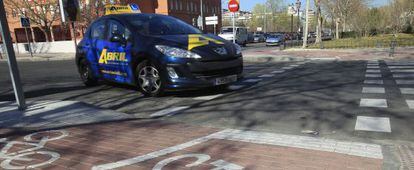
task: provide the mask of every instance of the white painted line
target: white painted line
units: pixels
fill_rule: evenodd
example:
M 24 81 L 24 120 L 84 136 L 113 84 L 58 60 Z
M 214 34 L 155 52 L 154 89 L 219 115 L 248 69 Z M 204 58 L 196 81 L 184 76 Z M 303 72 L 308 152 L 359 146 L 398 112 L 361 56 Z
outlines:
M 237 90 L 241 89 L 245 87 L 244 85 L 232 85 L 228 86 L 228 89 L 231 90 Z
M 276 76 L 273 74 L 265 74 L 257 77 L 261 78 L 270 78 Z
M 393 72 L 391 73 L 414 73 L 414 69 L 394 69 L 389 71 Z
M 281 146 L 290 147 L 300 148 L 313 150 L 333 152 L 345 154 L 349 155 L 360 156 L 378 159 L 382 159 L 383 158 L 380 144 L 379 145 L 362 143 L 338 141 L 336 140 L 319 138 L 303 136 L 278 134 L 263 132 L 252 131 L 234 130 L 229 129 L 224 131 L 220 134 L 212 135 L 216 139 L 230 140 L 234 141 L 251 143 Z
M 376 70 L 370 69 L 365 71 L 368 73 L 381 73 L 381 70 Z
M 366 80 L 365 79 L 364 84 L 373 84 L 380 85 L 384 84 L 383 80 Z
M 393 74 L 393 77 L 396 78 L 414 78 L 414 74 Z
M 360 107 L 371 107 L 386 108 L 388 107 L 386 99 L 361 99 L 360 103 Z
M 270 72 L 273 74 L 277 74 L 284 73 L 286 71 L 284 70 L 277 70 Z
M 365 74 L 365 77 L 370 78 L 380 78 L 383 76 L 380 74 Z
M 384 94 L 385 92 L 385 88 L 379 87 L 363 87 L 362 92 L 363 93 L 367 93 L 380 94 Z
M 334 57 L 336 58 L 332 57 L 316 57 L 312 58 L 308 58 L 311 60 L 318 60 L 331 61 L 340 59 L 340 57 Z
M 414 94 L 414 88 L 400 88 L 401 93 L 404 94 L 412 94 L 410 95 Z
M 414 69 L 414 66 L 388 66 L 389 69 Z
M 401 85 L 413 85 L 414 84 L 414 80 L 395 80 L 396 82 L 396 84 Z
M 92 170 L 103 170 L 116 169 L 146 161 L 179 151 L 197 145 L 207 142 L 212 139 L 230 140 L 231 141 L 278 146 L 292 147 L 312 150 L 332 152 L 356 156 L 378 159 L 383 159 L 381 145 L 352 142 L 346 142 L 329 139 L 318 138 L 302 136 L 278 134 L 263 132 L 247 131 L 227 129 L 207 136 L 195 139 L 185 143 L 180 144 L 157 151 L 152 152 L 147 154 L 111 163 L 99 165 L 92 167 Z
M 406 100 L 406 102 L 407 104 L 410 109 L 414 109 L 414 100 Z
M 112 163 L 104 164 L 92 167 L 92 170 L 109 170 L 123 167 L 131 165 L 145 161 L 152 159 L 172 153 L 178 151 L 185 149 L 192 146 L 206 142 L 211 139 L 211 136 L 217 134 L 215 133 L 208 136 L 203 137 L 195 139 L 185 143 L 174 146 L 157 151 L 144 155 L 135 157 L 133 158 L 123 160 Z M 220 132 L 216 132 L 218 133 L 222 133 Z
M 282 67 L 281 69 L 285 70 L 289 70 L 295 68 L 293 67 Z
M 295 64 L 291 65 L 288 66 L 292 67 L 299 67 L 301 65 Z
M 390 133 L 391 132 L 390 119 L 386 117 L 373 117 L 361 116 L 357 116 L 357 122 L 356 120 L 355 130 L 360 131 L 365 131 L 382 132 L 386 132 Z
M 189 106 L 182 106 L 180 107 L 175 107 L 162 110 L 157 112 L 150 115 L 151 119 L 153 117 L 158 117 L 165 116 L 169 115 L 169 116 L 177 113 L 181 111 L 189 108 Z
M 367 66 L 379 66 L 379 63 L 375 63 L 377 64 L 367 64 Z
M 379 61 L 377 60 L 370 60 L 366 62 L 369 64 L 375 63 L 379 63 Z
M 203 96 L 192 98 L 195 100 L 212 100 L 219 97 L 223 96 L 225 94 L 216 94 L 218 95 Z
M 380 69 L 380 66 L 367 66 L 367 69 Z
M 248 83 L 254 83 L 262 81 L 262 79 L 246 79 L 248 80 L 244 80 L 243 82 Z

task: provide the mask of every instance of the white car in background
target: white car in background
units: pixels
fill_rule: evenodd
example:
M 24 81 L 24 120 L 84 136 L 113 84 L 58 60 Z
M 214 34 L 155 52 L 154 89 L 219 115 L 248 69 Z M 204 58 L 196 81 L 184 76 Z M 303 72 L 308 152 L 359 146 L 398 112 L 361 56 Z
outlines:
M 248 43 L 248 33 L 247 28 L 243 27 L 237 27 L 235 28 L 236 32 L 236 37 L 235 39 L 237 44 L 244 46 Z M 219 36 L 226 40 L 231 41 L 233 41 L 234 37 L 233 32 L 233 27 L 223 27 L 221 30 L 221 34 L 220 32 Z

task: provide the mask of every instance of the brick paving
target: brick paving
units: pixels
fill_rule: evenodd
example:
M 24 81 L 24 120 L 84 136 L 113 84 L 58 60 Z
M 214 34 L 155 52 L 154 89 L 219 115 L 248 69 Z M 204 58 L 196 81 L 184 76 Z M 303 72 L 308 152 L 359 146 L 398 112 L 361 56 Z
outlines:
M 211 169 L 221 166 L 227 166 L 233 169 L 329 169 L 381 169 L 383 159 L 364 157 L 346 154 L 294 147 L 282 146 L 259 143 L 250 139 L 243 142 L 235 140 L 240 136 L 218 138 L 223 131 L 219 129 L 156 121 L 145 122 L 141 121 L 127 121 L 74 127 L 36 134 L 29 137 L 25 134 L 12 136 L 8 136 L 8 141 L 18 141 L 30 143 L 37 143 L 43 140 L 47 140 L 44 147 L 33 151 L 38 153 L 25 156 L 33 159 L 29 161 L 12 159 L 11 166 L 26 166 L 44 162 L 51 157 L 47 154 L 38 154 L 42 151 L 56 153 L 60 155 L 57 160 L 35 168 L 48 169 L 90 169 L 95 166 L 110 164 L 118 161 L 135 159 L 133 163 L 126 166 L 120 166 L 116 169 L 152 169 L 156 167 L 164 169 Z M 27 145 L 12 146 L 5 154 L 9 154 L 13 152 L 29 153 L 21 150 L 30 149 L 33 145 Z M 0 156 L 0 163 L 8 159 Z M 6 145 L 0 142 L 0 147 L 4 149 Z M 62 135 L 62 131 L 67 132 L 67 136 Z M 174 150 L 179 146 L 185 146 L 180 149 Z M 271 143 L 272 139 L 265 139 Z

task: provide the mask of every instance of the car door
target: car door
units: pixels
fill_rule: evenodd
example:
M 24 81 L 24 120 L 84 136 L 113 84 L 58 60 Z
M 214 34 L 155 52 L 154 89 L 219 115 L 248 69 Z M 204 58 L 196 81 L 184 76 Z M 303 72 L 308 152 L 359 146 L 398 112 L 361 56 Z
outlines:
M 107 31 L 107 35 L 105 45 L 102 50 L 99 61 L 101 65 L 102 70 L 101 71 L 106 79 L 112 80 L 121 83 L 133 83 L 133 74 L 132 70 L 130 66 L 131 61 L 131 50 L 132 44 L 131 39 L 131 32 L 120 22 L 113 19 L 109 19 L 107 23 L 108 28 Z
M 87 58 L 95 75 L 101 77 L 101 69 L 99 64 L 99 60 L 100 54 L 105 43 L 106 33 L 106 29 L 105 20 L 101 20 L 96 22 L 91 26 L 91 27 L 89 40 L 86 45 L 88 46 Z

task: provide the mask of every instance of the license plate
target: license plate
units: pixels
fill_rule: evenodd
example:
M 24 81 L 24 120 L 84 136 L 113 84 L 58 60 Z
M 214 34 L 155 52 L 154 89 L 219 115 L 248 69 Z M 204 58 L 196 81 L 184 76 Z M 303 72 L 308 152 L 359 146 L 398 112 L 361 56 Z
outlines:
M 237 80 L 237 75 L 233 75 L 229 76 L 218 78 L 215 80 L 215 85 L 221 85 L 230 83 L 238 81 Z

